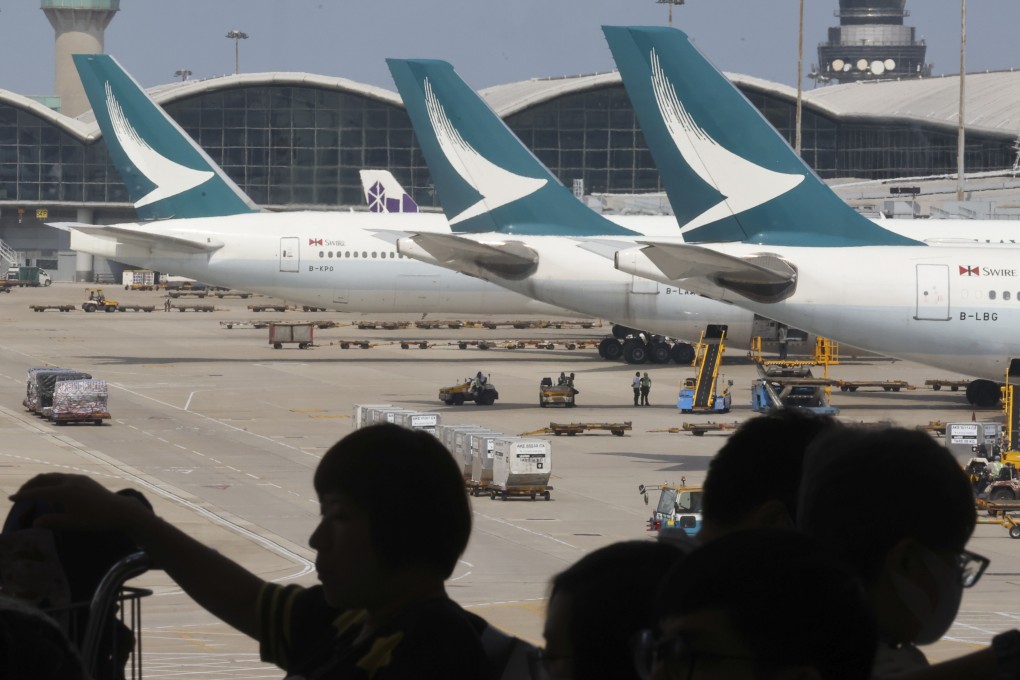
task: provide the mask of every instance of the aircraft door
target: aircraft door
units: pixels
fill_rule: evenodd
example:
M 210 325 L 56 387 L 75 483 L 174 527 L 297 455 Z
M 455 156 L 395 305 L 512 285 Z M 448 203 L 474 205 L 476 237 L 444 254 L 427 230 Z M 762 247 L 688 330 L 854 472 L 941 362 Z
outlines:
M 655 295 L 659 294 L 659 282 L 639 276 L 632 276 L 631 294 L 642 294 Z
M 280 272 L 299 272 L 299 239 L 296 237 L 281 237 L 280 242 Z
M 950 319 L 949 306 L 949 265 L 919 264 L 916 266 L 917 286 L 917 298 L 915 320 L 935 320 L 946 321 Z

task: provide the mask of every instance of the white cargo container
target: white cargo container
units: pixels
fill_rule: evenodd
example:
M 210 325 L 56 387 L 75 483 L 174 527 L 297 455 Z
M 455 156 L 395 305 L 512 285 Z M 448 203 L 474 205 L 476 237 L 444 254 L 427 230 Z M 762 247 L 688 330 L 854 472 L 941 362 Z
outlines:
M 493 459 L 495 440 L 503 438 L 507 438 L 507 434 L 491 432 L 471 433 L 468 438 L 471 455 L 471 493 L 476 496 L 491 484 L 493 477 Z
M 539 493 L 549 500 L 552 487 L 548 485 L 551 474 L 551 443 L 546 439 L 515 437 L 498 439 L 494 442 L 493 459 L 493 478 L 490 487 L 490 498 L 494 499 L 498 494 L 505 500 L 512 495 L 521 495 L 530 496 L 533 501 Z
M 368 424 L 394 423 L 397 416 L 402 413 L 412 413 L 412 410 L 399 407 L 378 407 L 370 410 L 369 415 L 371 422 Z
M 435 435 L 440 419 L 440 414 L 433 412 L 420 412 L 413 411 L 405 413 L 397 413 L 394 420 L 395 423 L 404 427 L 411 429 L 420 429 Z
M 458 431 L 482 431 L 488 429 L 481 426 L 473 424 L 444 424 L 437 427 L 436 436 L 444 446 L 451 454 L 461 469 L 464 480 L 466 481 L 470 480 L 471 470 L 471 465 L 470 456 L 466 459 L 455 450 L 455 436 Z
M 482 433 L 489 433 L 494 432 L 489 428 L 479 426 L 473 427 L 460 429 L 455 430 L 453 434 L 453 448 L 451 449 L 455 459 L 459 461 L 462 465 L 465 481 L 470 479 L 472 464 L 472 456 L 469 437 L 471 434 Z
M 352 423 L 353 429 L 358 429 L 366 425 L 373 424 L 369 416 L 369 411 L 373 409 L 386 408 L 392 408 L 392 404 L 355 404 L 353 408 Z

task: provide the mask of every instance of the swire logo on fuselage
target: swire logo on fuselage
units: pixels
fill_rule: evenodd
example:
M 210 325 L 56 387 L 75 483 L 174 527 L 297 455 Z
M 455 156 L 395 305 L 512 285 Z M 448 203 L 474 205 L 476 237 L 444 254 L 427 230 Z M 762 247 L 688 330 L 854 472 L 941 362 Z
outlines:
M 345 241 L 341 240 L 326 239 L 318 238 L 309 238 L 308 246 L 341 246 L 341 247 L 346 245 Z
M 959 275 L 964 276 L 987 276 L 1010 277 L 1015 278 L 1017 275 L 1017 269 L 1003 269 L 984 267 L 959 265 Z

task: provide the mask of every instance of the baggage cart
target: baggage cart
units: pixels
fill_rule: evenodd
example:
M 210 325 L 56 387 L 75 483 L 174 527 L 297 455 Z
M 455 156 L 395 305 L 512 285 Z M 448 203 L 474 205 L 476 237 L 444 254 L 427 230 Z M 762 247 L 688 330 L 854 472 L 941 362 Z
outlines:
M 275 349 L 281 349 L 284 344 L 297 344 L 299 349 L 305 349 L 313 345 L 314 324 L 308 323 L 270 323 L 269 328 L 269 343 Z
M 111 417 L 108 408 L 108 388 L 105 380 L 83 380 L 62 380 L 56 383 L 53 395 L 52 407 L 43 408 L 43 415 L 58 425 L 62 425 L 73 422 L 88 422 L 100 426 Z
M 494 442 L 493 461 L 493 478 L 489 490 L 490 499 L 494 500 L 499 497 L 506 502 L 511 496 L 528 497 L 533 501 L 541 494 L 547 501 L 551 499 L 550 491 L 554 488 L 548 484 L 551 476 L 551 446 L 549 441 L 544 439 L 515 437 L 499 439 Z

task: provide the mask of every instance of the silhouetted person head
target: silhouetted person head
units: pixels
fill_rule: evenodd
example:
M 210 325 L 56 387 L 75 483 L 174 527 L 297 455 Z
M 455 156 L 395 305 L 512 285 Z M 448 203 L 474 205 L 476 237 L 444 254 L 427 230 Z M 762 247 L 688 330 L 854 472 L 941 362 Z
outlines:
M 643 633 L 635 648 L 636 663 L 654 680 L 678 678 L 743 680 L 770 679 L 825 680 L 864 680 L 869 678 L 877 639 L 871 611 L 861 585 L 851 570 L 797 531 L 776 529 L 754 529 L 731 533 L 695 549 L 668 573 L 660 585 L 655 611 L 656 627 Z
M 807 447 L 819 434 L 834 426 L 836 421 L 830 417 L 817 415 L 802 409 L 784 409 L 773 411 L 742 423 L 710 462 L 704 484 L 703 505 L 703 525 L 697 538 L 704 542 L 734 530 L 763 527 L 792 527 L 796 516 L 802 464 Z
M 343 438 L 326 453 L 315 472 L 314 486 L 322 505 L 323 520 L 311 538 L 311 546 L 318 552 L 316 564 L 331 605 L 367 607 L 361 600 L 386 594 L 367 592 L 385 576 L 398 572 L 441 580 L 448 578 L 466 547 L 471 527 L 471 514 L 461 472 L 448 450 L 429 433 L 385 423 L 362 428 Z M 394 480 L 412 480 L 421 492 L 414 497 L 414 522 L 407 518 L 403 493 L 393 494 Z
M 607 678 L 618 680 L 638 679 L 629 642 L 639 630 L 651 625 L 650 610 L 659 580 L 684 553 L 672 545 L 644 541 L 630 541 L 613 544 L 592 552 L 553 578 L 544 631 L 546 670 L 552 680 Z
M 954 619 L 966 581 L 980 576 L 977 561 L 983 560 L 963 551 L 975 525 L 976 515 L 971 486 L 962 468 L 949 451 L 923 432 L 890 427 L 842 427 L 812 444 L 805 462 L 797 527 L 856 569 L 873 600 L 883 640 L 891 645 L 933 642 L 943 635 Z

